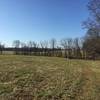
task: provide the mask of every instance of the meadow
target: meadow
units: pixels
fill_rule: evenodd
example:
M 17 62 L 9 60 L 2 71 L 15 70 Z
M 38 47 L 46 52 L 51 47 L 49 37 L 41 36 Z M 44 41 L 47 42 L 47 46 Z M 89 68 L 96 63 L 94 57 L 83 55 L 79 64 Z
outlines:
M 84 60 L 71 60 L 63 58 L 52 57 L 32 56 L 23 56 L 17 55 L 19 56 L 13 55 L 0 55 L 0 100 L 100 100 L 100 61 Z

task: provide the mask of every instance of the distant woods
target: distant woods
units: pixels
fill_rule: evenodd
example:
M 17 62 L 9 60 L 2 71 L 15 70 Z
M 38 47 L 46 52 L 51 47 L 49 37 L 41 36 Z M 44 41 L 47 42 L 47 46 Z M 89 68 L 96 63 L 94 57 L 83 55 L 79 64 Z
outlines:
M 65 57 L 71 59 L 100 59 L 100 0 L 90 0 L 87 6 L 90 13 L 88 20 L 84 21 L 83 24 L 84 28 L 88 29 L 87 30 L 86 35 L 84 37 L 80 38 L 74 38 L 76 39 L 69 38 L 65 38 L 58 41 L 55 39 L 54 38 L 48 41 L 42 41 L 38 42 L 38 43 L 34 41 L 30 41 L 26 43 L 24 43 L 19 40 L 15 40 L 13 43 L 12 48 L 8 48 L 3 45 L 0 42 L 0 54 L 4 54 L 10 52 L 17 55 L 27 55 L 44 56 L 50 56 L 61 57 Z
M 70 38 L 66 38 L 62 39 L 59 41 L 57 41 L 57 40 L 53 38 L 54 39 L 52 39 L 48 41 L 44 40 L 46 41 L 41 41 L 38 43 L 34 41 L 30 41 L 26 43 L 22 42 L 19 40 L 17 40 L 13 41 L 12 46 L 13 47 L 4 47 L 4 45 L 0 44 L 0 48 L 1 54 L 7 54 L 11 53 L 9 54 L 22 55 L 27 55 L 42 56 L 57 57 L 63 57 L 71 59 L 85 59 L 87 58 L 87 54 L 85 49 L 83 49 L 83 45 L 84 41 L 81 37 L 81 39 L 77 38 L 74 39 Z

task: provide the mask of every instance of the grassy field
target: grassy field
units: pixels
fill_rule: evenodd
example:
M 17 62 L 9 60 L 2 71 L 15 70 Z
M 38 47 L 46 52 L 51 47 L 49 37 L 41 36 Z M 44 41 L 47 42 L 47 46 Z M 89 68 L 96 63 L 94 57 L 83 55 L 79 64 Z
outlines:
M 64 58 L 49 57 L 21 56 L 3 55 L 1 56 L 0 57 L 0 100 L 100 100 L 100 61 L 94 61 L 72 60 L 68 60 Z

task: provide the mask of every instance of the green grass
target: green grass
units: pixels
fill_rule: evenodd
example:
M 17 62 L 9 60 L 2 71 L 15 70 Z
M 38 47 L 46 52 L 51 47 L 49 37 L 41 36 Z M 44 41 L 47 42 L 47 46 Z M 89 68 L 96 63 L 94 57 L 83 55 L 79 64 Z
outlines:
M 68 60 L 64 58 L 48 57 L 43 57 L 27 56 L 23 56 L 5 55 L 1 55 L 0 58 L 0 100 L 99 100 L 100 98 L 100 61 L 94 61 L 76 60 Z

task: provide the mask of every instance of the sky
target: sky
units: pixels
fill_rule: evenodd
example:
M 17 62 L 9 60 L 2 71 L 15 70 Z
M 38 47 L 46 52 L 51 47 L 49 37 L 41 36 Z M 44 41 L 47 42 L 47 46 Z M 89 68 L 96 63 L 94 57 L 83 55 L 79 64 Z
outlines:
M 0 41 L 7 44 L 7 45 L 11 45 L 12 41 L 15 40 L 20 40 L 24 42 L 32 40 L 33 41 L 49 40 L 53 38 L 59 40 L 63 38 L 68 38 L 72 37 L 73 38 L 77 37 L 81 37 L 85 35 L 85 31 L 86 30 L 82 29 L 82 22 L 86 20 L 88 17 L 88 11 L 86 6 L 88 2 L 88 0 L 0 0 Z

